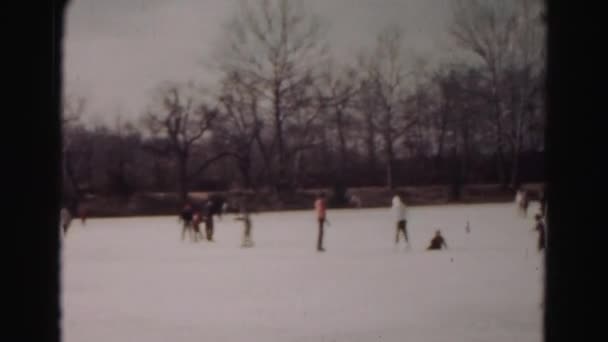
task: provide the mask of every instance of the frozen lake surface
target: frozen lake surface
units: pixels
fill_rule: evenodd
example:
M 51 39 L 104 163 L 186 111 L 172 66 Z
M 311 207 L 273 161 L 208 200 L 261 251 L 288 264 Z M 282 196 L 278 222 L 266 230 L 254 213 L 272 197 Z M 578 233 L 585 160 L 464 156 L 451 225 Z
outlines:
M 513 342 L 541 342 L 543 257 L 535 250 L 537 234 L 532 230 L 537 206 L 533 202 L 527 219 L 517 216 L 512 204 L 410 207 L 408 227 L 412 248 L 395 247 L 393 217 L 388 209 L 328 210 L 330 224 L 325 233 L 325 253 L 315 252 L 317 230 L 313 211 L 256 214 L 252 216 L 254 248 L 240 248 L 243 225 L 230 215 L 216 221 L 215 243 L 182 241 L 177 217 L 92 219 L 83 227 L 76 219 L 62 245 L 62 325 L 64 341 L 162 342 L 239 341 L 338 341 Z M 450 247 L 445 251 L 425 251 L 436 228 L 440 228 Z M 464 231 L 467 219 L 472 229 L 469 235 Z

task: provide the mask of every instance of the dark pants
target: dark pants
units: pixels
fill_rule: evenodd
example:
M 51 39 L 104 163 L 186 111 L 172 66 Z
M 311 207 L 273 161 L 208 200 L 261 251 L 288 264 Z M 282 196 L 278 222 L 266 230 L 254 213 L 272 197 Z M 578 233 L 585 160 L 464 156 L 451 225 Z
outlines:
M 245 218 L 244 223 L 244 231 L 242 245 L 244 247 L 249 247 L 253 246 L 253 242 L 251 238 L 251 231 L 252 225 L 250 220 Z
M 319 227 L 319 231 L 317 245 L 317 250 L 321 251 L 322 249 L 323 251 L 323 243 L 324 227 L 325 218 L 320 218 L 318 219 Z
M 545 246 L 545 236 L 544 232 L 539 232 L 538 245 L 537 247 L 539 251 L 540 251 L 544 250 Z
M 192 234 L 192 222 L 190 221 L 184 221 L 183 224 L 181 238 L 183 241 L 185 238 L 186 232 L 189 232 L 189 234 Z
M 206 232 L 207 240 L 209 241 L 213 241 L 213 236 L 214 230 L 213 223 L 207 222 L 206 225 Z
M 398 243 L 399 241 L 400 232 L 402 232 L 404 236 L 405 241 L 409 243 L 408 238 L 406 227 L 406 220 L 399 220 L 397 224 L 396 238 L 395 243 Z

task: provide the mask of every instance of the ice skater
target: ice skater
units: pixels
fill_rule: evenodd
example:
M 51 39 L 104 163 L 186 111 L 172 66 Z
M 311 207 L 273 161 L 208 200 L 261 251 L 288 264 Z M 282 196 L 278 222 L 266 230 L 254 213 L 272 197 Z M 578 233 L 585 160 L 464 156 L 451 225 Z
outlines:
M 448 247 L 446 242 L 444 238 L 441 234 L 440 230 L 437 230 L 434 237 L 433 237 L 427 250 L 439 250 L 443 248 L 447 249 Z
M 470 232 L 470 224 L 468 220 L 465 227 L 465 231 L 468 235 Z
M 186 233 L 188 233 L 192 238 L 192 232 L 193 228 L 192 226 L 193 212 L 192 208 L 190 204 L 186 204 L 180 214 L 180 220 L 182 224 L 182 231 L 181 236 L 182 242 L 185 238 Z
M 240 215 L 234 219 L 238 221 L 243 221 L 244 227 L 243 239 L 241 247 L 253 247 L 254 244 L 251 236 L 252 224 L 250 216 L 250 211 L 243 197 L 240 204 Z
M 204 237 L 200 229 L 200 225 L 202 221 L 201 212 L 200 214 L 198 211 L 194 213 L 192 221 L 192 227 L 194 236 L 193 240 L 195 241 L 193 242 L 197 242 L 204 239 Z
M 546 230 L 546 226 L 544 222 L 543 223 L 543 218 L 541 214 L 538 214 L 535 216 L 536 222 L 535 230 L 538 232 L 538 237 L 537 248 L 539 252 L 543 251 L 545 248 L 546 238 L 545 240 Z
M 410 248 L 410 246 L 407 231 L 407 209 L 405 204 L 403 201 L 403 195 L 396 193 L 392 200 L 392 205 L 391 209 L 394 215 L 396 223 L 396 233 L 395 244 L 398 245 L 400 236 L 402 232 L 407 247 Z
M 83 204 L 82 203 L 79 207 L 79 214 L 81 221 L 82 226 L 86 225 L 87 215 L 87 209 L 85 205 Z
M 205 210 L 204 220 L 205 224 L 205 228 L 207 240 L 211 242 L 215 240 L 213 240 L 214 230 L 214 222 L 213 218 L 214 210 L 213 212 L 214 207 L 212 201 L 208 201 Z
M 64 235 L 67 235 L 67 232 L 70 226 L 72 220 L 72 216 L 69 210 L 65 207 L 63 207 L 60 212 L 60 224 L 63 231 Z
M 524 217 L 527 217 L 527 211 L 529 204 L 529 200 L 527 192 L 523 189 L 519 188 L 517 192 L 515 202 L 516 202 L 516 206 L 520 215 Z
M 318 225 L 318 230 L 317 251 L 324 252 L 325 250 L 323 246 L 324 229 L 324 225 L 327 220 L 326 216 L 326 212 L 327 206 L 325 193 L 321 192 L 317 197 L 314 203 L 314 205 L 317 217 Z

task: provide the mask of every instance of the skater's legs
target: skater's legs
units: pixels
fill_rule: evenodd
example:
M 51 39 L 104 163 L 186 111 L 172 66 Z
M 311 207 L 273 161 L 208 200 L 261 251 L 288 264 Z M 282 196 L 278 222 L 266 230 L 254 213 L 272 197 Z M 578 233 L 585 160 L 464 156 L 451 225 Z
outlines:
M 397 245 L 399 241 L 400 232 L 401 233 L 404 235 L 404 239 L 407 243 L 407 235 L 405 229 L 405 222 L 406 221 L 402 220 L 397 223 L 396 239 L 395 242 Z
M 317 250 L 320 251 L 324 250 L 323 245 L 324 226 L 324 221 L 323 219 L 319 219 L 319 230 L 317 246 Z
M 396 232 L 395 244 L 398 244 L 399 240 L 400 232 L 400 225 L 401 224 L 397 223 Z

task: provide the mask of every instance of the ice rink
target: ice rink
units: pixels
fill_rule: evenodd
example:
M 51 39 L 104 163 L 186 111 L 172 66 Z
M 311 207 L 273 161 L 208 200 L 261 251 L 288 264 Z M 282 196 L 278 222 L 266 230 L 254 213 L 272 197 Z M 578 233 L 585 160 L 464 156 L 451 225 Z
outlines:
M 240 248 L 243 226 L 230 215 L 216 221 L 215 242 L 182 242 L 177 217 L 90 219 L 84 227 L 76 219 L 62 242 L 62 325 L 64 342 L 121 342 L 322 341 L 529 342 L 541 342 L 543 257 L 536 250 L 533 214 L 538 210 L 533 202 L 527 218 L 518 217 L 513 204 L 430 206 L 410 208 L 408 226 L 412 249 L 407 251 L 402 242 L 396 249 L 393 216 L 389 209 L 327 210 L 331 225 L 325 231 L 325 253 L 315 252 L 317 229 L 313 211 L 256 214 L 252 215 L 254 248 Z M 445 251 L 425 251 L 436 228 L 440 228 L 450 248 Z M 466 220 L 470 221 L 471 233 L 465 233 Z

